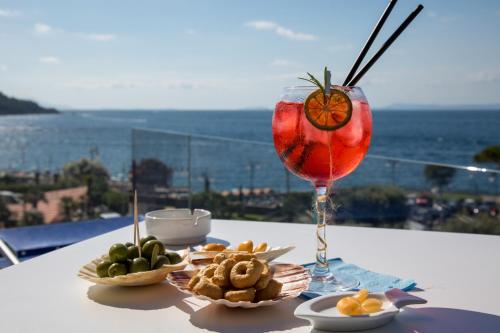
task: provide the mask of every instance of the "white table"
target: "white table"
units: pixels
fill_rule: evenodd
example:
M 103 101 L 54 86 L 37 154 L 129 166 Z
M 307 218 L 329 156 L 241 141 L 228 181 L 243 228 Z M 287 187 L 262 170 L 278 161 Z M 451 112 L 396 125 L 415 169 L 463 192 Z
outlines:
M 98 255 L 105 252 L 110 244 L 130 240 L 132 233 L 130 226 L 50 253 L 0 271 L 0 332 L 80 332 L 84 333 L 99 332 L 207 332 L 312 332 L 309 322 L 293 317 L 294 308 L 303 300 L 297 299 L 280 305 L 249 310 L 227 308 L 210 304 L 179 292 L 167 283 L 147 287 L 123 288 L 96 286 L 75 276 L 79 267 Z M 428 304 L 414 307 L 403 312 L 388 326 L 369 332 L 454 332 L 500 332 L 500 236 L 490 236 L 367 228 L 329 226 L 327 232 L 330 246 L 329 254 L 372 270 L 416 280 L 421 291 L 416 294 L 428 300 Z M 311 261 L 315 253 L 314 225 L 214 220 L 210 236 L 236 243 L 248 239 L 258 242 L 265 241 L 273 245 L 297 245 L 296 249 L 279 260 L 284 262 L 305 263 Z

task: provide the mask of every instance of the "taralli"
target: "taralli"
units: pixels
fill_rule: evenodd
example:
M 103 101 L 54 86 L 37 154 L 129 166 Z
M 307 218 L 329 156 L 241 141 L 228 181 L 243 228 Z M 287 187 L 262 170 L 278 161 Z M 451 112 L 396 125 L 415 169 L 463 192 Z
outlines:
M 255 301 L 258 302 L 264 300 L 268 300 L 276 298 L 280 293 L 283 285 L 282 283 L 277 281 L 273 279 L 271 279 L 268 284 L 266 288 L 257 291 L 255 297 Z
M 223 261 L 222 261 L 215 271 L 212 280 L 213 283 L 221 287 L 230 287 L 231 285 L 230 278 L 230 274 L 233 267 L 237 262 L 233 259 L 227 259 Z
M 264 264 L 254 258 L 249 261 L 242 261 L 237 263 L 232 269 L 230 275 L 230 281 L 233 286 L 239 289 L 243 289 L 248 288 L 256 284 L 259 279 L 264 268 Z
M 255 288 L 247 288 L 249 289 L 238 290 L 234 290 L 228 291 L 224 294 L 224 298 L 232 302 L 236 302 L 243 301 L 251 302 L 255 299 L 256 292 Z
M 264 263 L 264 268 L 262 274 L 261 272 L 261 276 L 257 282 L 254 287 L 255 287 L 256 290 L 260 290 L 266 288 L 268 284 L 272 277 L 269 267 L 265 264 Z
M 194 277 L 193 275 L 187 285 L 189 289 L 193 289 L 196 284 L 200 281 L 201 276 L 199 275 L 194 275 Z
M 273 271 L 268 265 L 267 261 L 257 258 L 254 254 L 248 253 L 233 253 L 221 252 L 215 256 L 212 263 L 197 272 L 190 280 L 186 286 L 195 294 L 207 296 L 215 300 L 223 298 L 232 302 L 256 302 L 275 298 L 281 291 L 282 284 L 272 279 Z
M 202 276 L 208 278 L 212 278 L 218 266 L 217 264 L 210 264 L 203 269 L 201 273 Z
M 256 257 L 255 255 L 251 254 L 236 253 L 230 255 L 229 258 L 231 258 L 238 262 L 243 261 L 250 261 L 251 259 L 255 259 Z
M 224 253 L 219 253 L 214 257 L 213 262 L 213 263 L 217 264 L 221 264 L 220 263 L 228 258 L 226 254 Z
M 193 291 L 197 293 L 198 294 L 206 296 L 216 300 L 217 299 L 219 299 L 223 297 L 223 292 L 221 288 L 213 283 L 209 279 L 205 277 L 201 277 L 198 283 L 194 286 Z

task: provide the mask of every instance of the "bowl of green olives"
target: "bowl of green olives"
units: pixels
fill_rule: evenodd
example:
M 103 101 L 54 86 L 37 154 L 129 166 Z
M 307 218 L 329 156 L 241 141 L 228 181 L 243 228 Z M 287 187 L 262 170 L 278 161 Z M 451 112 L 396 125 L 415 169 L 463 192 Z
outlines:
M 189 262 L 189 248 L 179 251 L 167 251 L 162 242 L 157 239 L 153 236 L 148 236 L 140 239 L 139 244 L 135 245 L 129 242 L 113 244 L 109 249 L 107 254 L 93 260 L 81 268 L 78 273 L 78 276 L 84 279 L 98 284 L 122 286 L 141 286 L 159 283 L 166 279 L 168 273 L 185 268 Z M 141 248 L 141 256 L 139 256 L 139 245 Z

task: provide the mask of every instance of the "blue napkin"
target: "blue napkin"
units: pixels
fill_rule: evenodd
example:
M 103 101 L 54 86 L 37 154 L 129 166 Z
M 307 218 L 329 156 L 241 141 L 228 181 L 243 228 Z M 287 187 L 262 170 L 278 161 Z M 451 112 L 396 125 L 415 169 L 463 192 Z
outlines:
M 352 264 L 346 263 L 340 258 L 336 258 L 328 260 L 330 270 L 334 275 L 340 278 L 343 276 L 351 276 L 357 279 L 361 283 L 355 290 L 364 289 L 368 289 L 369 292 L 384 292 L 393 288 L 397 288 L 404 291 L 408 291 L 416 287 L 416 281 L 409 279 L 403 279 L 389 275 L 373 272 Z M 320 296 L 318 293 L 302 292 L 303 297 L 308 299 Z M 304 264 L 303 266 L 310 269 L 314 268 L 314 263 Z

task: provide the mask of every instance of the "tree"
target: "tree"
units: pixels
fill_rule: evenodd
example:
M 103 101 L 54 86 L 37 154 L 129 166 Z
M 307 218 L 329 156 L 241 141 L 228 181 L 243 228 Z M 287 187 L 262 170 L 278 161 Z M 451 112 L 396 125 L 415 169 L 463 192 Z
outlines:
M 78 208 L 78 203 L 72 198 L 67 196 L 63 196 L 65 197 L 62 197 L 59 204 L 59 208 L 62 213 L 62 218 L 66 221 L 72 221 L 75 214 L 75 212 Z
M 480 152 L 474 156 L 474 161 L 478 163 L 494 163 L 500 165 L 500 145 L 493 145 L 495 146 L 491 146 L 487 147 Z
M 427 165 L 424 170 L 425 178 L 434 186 L 438 187 L 440 189 L 448 185 L 454 177 L 456 170 L 452 168 L 448 167 L 441 166 L 435 165 Z
M 108 190 L 104 195 L 104 203 L 110 210 L 118 213 L 122 215 L 126 215 L 128 212 L 128 205 L 129 199 L 128 195 L 114 190 Z
M 232 211 L 225 197 L 218 193 L 212 192 L 207 193 L 205 192 L 193 194 L 192 200 L 192 204 L 194 208 L 200 208 L 210 210 L 214 218 L 230 218 Z
M 21 222 L 21 225 L 25 226 L 29 226 L 43 224 L 44 222 L 44 218 L 42 214 L 39 211 L 35 210 L 31 210 L 24 212 Z
M 36 209 L 39 201 L 43 201 L 46 202 L 45 194 L 43 190 L 38 186 L 32 186 L 27 189 L 25 193 L 23 193 L 22 197 L 24 204 L 30 203 L 34 209 Z
M 5 224 L 8 222 L 10 218 L 10 214 L 11 214 L 7 206 L 4 201 L 0 198 L 0 222 L 2 222 Z
M 100 162 L 86 159 L 80 159 L 82 160 L 70 162 L 63 167 L 62 176 L 64 182 L 74 185 L 84 185 L 88 187 L 89 206 L 94 207 L 102 203 L 104 194 L 109 188 L 108 182 L 110 177 L 108 171 Z
M 137 179 L 137 187 L 147 187 L 151 188 L 152 187 L 158 186 L 171 187 L 172 183 L 173 170 L 160 160 L 151 158 L 142 160 L 137 166 L 135 171 Z
M 312 201 L 312 194 L 309 192 L 300 192 L 296 193 L 290 193 L 284 198 L 282 208 L 282 214 L 286 217 L 288 221 L 291 221 L 301 214 L 303 214 L 311 209 Z

